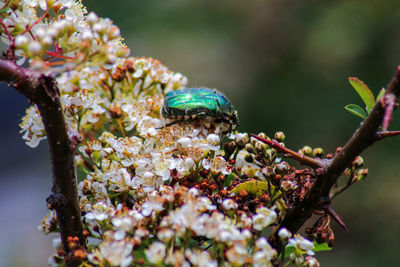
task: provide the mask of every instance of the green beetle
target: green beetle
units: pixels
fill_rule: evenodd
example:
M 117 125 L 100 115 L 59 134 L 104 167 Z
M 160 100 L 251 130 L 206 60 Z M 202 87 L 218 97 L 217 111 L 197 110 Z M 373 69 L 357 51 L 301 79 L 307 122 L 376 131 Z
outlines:
M 215 89 L 205 88 L 189 88 L 187 89 L 175 90 L 166 94 L 162 111 L 163 117 L 172 121 L 165 126 L 169 126 L 176 123 L 199 120 L 204 120 L 213 123 L 223 123 L 223 132 L 227 132 L 232 131 L 235 127 L 239 125 L 238 115 L 232 104 L 229 101 L 222 93 Z

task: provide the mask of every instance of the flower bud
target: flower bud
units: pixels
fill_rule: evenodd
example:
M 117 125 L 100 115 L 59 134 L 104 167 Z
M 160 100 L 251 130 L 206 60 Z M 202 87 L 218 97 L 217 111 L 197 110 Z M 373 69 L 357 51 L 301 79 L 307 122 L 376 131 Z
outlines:
M 319 262 L 314 258 L 309 256 L 306 259 L 305 266 L 310 267 L 318 267 L 320 266 Z
M 270 148 L 266 149 L 265 155 L 268 157 L 270 158 L 268 159 L 273 159 L 277 154 L 277 150 L 273 148 Z
M 254 144 L 248 143 L 245 145 L 245 149 L 249 152 L 251 153 L 255 153 L 256 151 L 254 146 L 252 145 Z
M 359 168 L 363 166 L 364 161 L 362 157 L 361 156 L 357 156 L 354 160 L 353 163 L 353 165 L 355 168 Z
M 15 39 L 15 46 L 18 48 L 26 48 L 26 47 L 28 43 L 28 38 L 26 36 L 22 35 L 18 35 Z
M 124 58 L 129 56 L 130 52 L 131 52 L 129 48 L 125 46 L 121 46 L 123 47 L 118 47 L 115 53 L 116 55 L 116 56 Z
M 226 142 L 224 145 L 224 149 L 226 157 L 227 158 L 229 158 L 234 152 L 236 148 L 235 142 L 233 141 L 229 141 L 231 142 Z
M 275 176 L 275 174 L 274 169 L 270 166 L 265 166 L 267 167 L 263 167 L 261 170 L 261 171 L 264 176 L 264 177 L 269 178 L 273 178 L 271 177 Z
M 300 152 L 306 155 L 311 155 L 313 150 L 312 149 L 310 146 L 306 145 L 305 147 L 304 145 Z
M 324 150 L 321 148 L 315 148 L 313 151 L 313 156 L 316 157 L 322 157 L 324 153 Z
M 275 173 L 285 175 L 289 171 L 290 167 L 290 165 L 286 162 L 282 162 L 278 164 L 277 164 L 274 169 Z
M 286 228 L 285 228 L 283 228 L 278 231 L 278 235 L 280 239 L 286 241 L 293 236 L 292 235 Z
M 352 181 L 353 179 L 353 183 L 358 182 L 363 179 L 367 177 L 368 173 L 368 169 L 360 169 L 360 171 L 359 169 L 355 175 L 354 174 Z
M 96 13 L 92 12 L 90 12 L 87 16 L 87 21 L 89 25 L 93 25 L 94 23 L 98 22 L 99 18 Z
M 31 41 L 28 45 L 28 52 L 29 52 L 34 55 L 39 55 L 42 49 L 42 44 L 40 42 L 36 41 Z
M 255 142 L 255 146 L 254 144 L 256 150 L 259 152 L 264 152 L 267 147 L 268 147 L 267 144 L 264 143 L 260 141 Z
M 224 208 L 226 210 L 236 210 L 238 207 L 237 203 L 233 200 L 228 198 L 226 199 L 222 202 L 223 209 Z
M 265 139 L 271 139 L 264 133 L 262 132 L 257 135 L 257 136 Z
M 110 40 L 116 39 L 116 38 L 120 37 L 120 29 L 116 26 L 112 26 L 107 33 L 108 36 Z
M 249 139 L 248 135 L 245 133 L 239 133 L 236 135 L 235 142 L 236 144 L 240 149 L 244 147 L 247 142 L 248 144 Z
M 283 132 L 281 131 L 279 131 L 275 133 L 274 137 L 277 141 L 282 142 L 285 140 L 285 136 Z

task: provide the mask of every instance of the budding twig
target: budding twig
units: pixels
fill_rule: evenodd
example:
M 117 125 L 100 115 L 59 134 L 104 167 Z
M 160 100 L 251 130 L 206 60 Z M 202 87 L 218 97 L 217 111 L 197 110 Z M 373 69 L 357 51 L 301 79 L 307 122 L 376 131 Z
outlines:
M 326 165 L 321 167 L 322 171 L 316 172 L 316 179 L 309 193 L 305 199 L 294 208 L 288 211 L 278 229 L 285 228 L 295 234 L 300 228 L 312 215 L 315 210 L 324 207 L 327 212 L 335 219 L 335 215 L 330 211 L 333 211 L 323 204 L 330 201 L 329 196 L 338 179 L 348 166 L 350 166 L 355 158 L 359 155 L 368 147 L 380 138 L 398 134 L 396 131 L 391 134 L 385 134 L 378 131 L 380 127 L 387 128 L 391 118 L 393 109 L 397 107 L 397 103 L 400 92 L 400 66 L 398 66 L 396 73 L 389 84 L 382 99 L 391 99 L 392 101 L 385 102 L 383 105 L 381 101 L 377 102 L 369 115 L 355 132 L 340 152 L 335 155 Z M 279 242 L 274 244 L 274 247 L 280 252 L 284 246 Z M 277 235 L 278 231 L 275 232 L 274 240 L 279 240 Z M 342 220 L 337 220 L 337 216 L 336 221 L 342 225 Z M 342 227 L 347 228 L 347 226 L 343 224 Z
M 270 146 L 278 150 L 283 153 L 287 154 L 287 157 L 293 158 L 301 164 L 308 166 L 315 169 L 320 168 L 324 166 L 321 160 L 309 157 L 303 154 L 298 153 L 281 145 L 280 143 L 275 140 L 269 140 L 258 136 L 254 134 L 251 134 L 251 137 L 253 137 Z

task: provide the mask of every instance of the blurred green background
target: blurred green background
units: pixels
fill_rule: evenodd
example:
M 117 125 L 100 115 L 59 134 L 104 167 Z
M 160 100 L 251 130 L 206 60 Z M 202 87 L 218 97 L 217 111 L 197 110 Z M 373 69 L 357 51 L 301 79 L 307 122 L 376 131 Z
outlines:
M 89 11 L 94 11 L 102 17 L 109 17 L 120 27 L 126 43 L 132 50 L 132 55 L 152 57 L 160 60 L 172 70 L 181 72 L 187 76 L 191 87 L 205 86 L 219 89 L 226 94 L 238 110 L 241 124 L 239 131 L 256 133 L 262 131 L 272 136 L 277 129 L 284 131 L 287 138 L 286 145 L 296 150 L 306 144 L 313 147 L 322 146 L 329 154 L 348 139 L 362 121 L 342 109 L 348 103 L 363 104 L 347 81 L 347 77 L 355 76 L 361 79 L 377 94 L 380 88 L 387 85 L 400 62 L 400 10 L 398 0 L 364 1 L 320 1 L 202 0 L 133 0 L 129 1 L 83 0 Z M 336 241 L 334 251 L 316 254 L 322 266 L 400 266 L 400 137 L 380 142 L 367 150 L 363 155 L 370 173 L 367 179 L 351 188 L 335 200 L 334 206 L 351 230 L 349 234 L 335 225 Z M 38 150 L 33 151 L 25 147 L 19 137 L 16 124 L 23 113 L 26 100 L 9 89 L 0 91 L 0 105 L 7 116 L 0 121 L 8 138 L 2 138 L 0 145 L 11 152 L 3 156 L 1 168 L 9 171 L 3 172 L 5 184 L 2 188 L 0 212 L 7 215 L 1 223 L 23 220 L 28 225 L 25 233 L 32 233 L 45 213 L 45 199 L 50 189 L 50 175 L 46 144 L 41 144 Z M 20 257 L 32 247 L 24 247 L 24 236 L 13 248 L 8 241 L 6 247 L 17 255 L 3 265 L 7 266 L 44 266 L 51 249 L 51 239 L 36 233 L 37 242 L 46 245 L 38 254 L 26 259 Z M 29 216 L 20 214 L 5 205 L 11 199 L 30 199 L 23 188 L 29 188 L 38 200 L 39 211 Z M 400 129 L 398 110 L 390 129 Z M 21 167 L 21 159 L 28 174 L 15 174 L 15 170 Z M 14 240 L 19 240 L 16 236 L 22 232 L 15 229 Z M 17 203 L 13 205 L 26 214 L 23 208 Z M 32 183 L 33 172 L 38 180 Z M 15 176 L 21 177 L 17 183 Z

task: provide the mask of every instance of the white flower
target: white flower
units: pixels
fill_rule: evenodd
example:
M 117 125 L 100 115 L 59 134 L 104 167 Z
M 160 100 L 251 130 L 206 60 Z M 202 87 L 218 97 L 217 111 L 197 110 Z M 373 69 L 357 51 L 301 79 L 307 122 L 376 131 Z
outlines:
M 38 41 L 31 41 L 30 43 L 29 41 L 28 47 L 28 51 L 32 53 L 33 54 L 38 54 L 42 49 L 42 44 Z
M 45 133 L 44 125 L 43 124 L 38 110 L 36 106 L 31 106 L 26 110 L 26 114 L 22 121 L 20 125 L 21 129 L 21 132 L 25 132 L 22 138 L 25 140 L 27 145 L 33 148 L 37 146 L 40 142 L 42 140 L 46 138 Z
M 157 236 L 160 240 L 166 243 L 167 242 L 172 239 L 173 235 L 174 237 L 174 232 L 170 229 L 162 229 L 158 231 Z
M 289 239 L 287 246 L 292 246 L 306 252 L 308 255 L 312 255 L 316 254 L 311 250 L 314 248 L 314 244 L 312 242 L 297 234 L 293 237 L 294 238 Z
M 184 162 L 184 164 L 187 169 L 191 169 L 194 165 L 195 164 L 194 161 L 191 157 L 185 157 Z
M 257 250 L 253 255 L 254 265 L 255 267 L 268 266 L 270 265 L 270 261 L 277 256 L 277 253 L 275 249 L 273 249 L 265 238 L 266 237 L 261 237 L 256 241 L 255 245 L 257 249 Z
M 223 206 L 225 210 L 236 210 L 238 207 L 237 203 L 231 199 L 225 199 L 222 204 L 222 206 Z
M 27 43 L 28 45 L 28 38 L 24 35 L 18 35 L 15 39 L 15 43 L 16 47 L 20 48 L 26 45 Z
M 131 253 L 133 248 L 133 244 L 131 242 L 123 240 L 113 241 L 109 241 L 107 240 L 102 242 L 99 246 L 100 254 L 109 262 L 114 266 L 120 266 L 122 267 L 129 266 L 133 259 Z
M 260 231 L 275 221 L 277 217 L 277 215 L 274 211 L 264 207 L 263 208 L 259 208 L 256 210 L 257 212 L 252 218 L 253 224 L 253 228 L 256 230 Z
M 113 236 L 114 240 L 118 240 L 117 241 L 121 240 L 125 238 L 126 234 L 124 231 L 116 231 Z
M 291 238 L 292 234 L 285 228 L 281 228 L 278 232 L 278 236 L 283 240 L 287 240 L 287 239 Z
M 239 144 L 243 144 L 247 143 L 249 138 L 247 133 L 239 133 L 237 134 L 236 134 L 235 138 L 235 142 Z
M 93 206 L 92 210 L 85 215 L 85 218 L 90 221 L 92 220 L 103 221 L 109 217 L 109 213 L 110 213 L 108 206 L 103 202 L 98 202 Z
M 149 198 L 146 202 L 145 201 L 142 205 L 142 207 L 141 214 L 146 217 L 150 216 L 153 211 L 160 211 L 164 209 L 163 206 L 163 199 L 157 196 L 151 197 L 150 195 Z
M 160 264 L 163 260 L 166 255 L 166 245 L 163 243 L 159 242 L 155 242 L 151 244 L 149 248 L 145 250 L 145 254 L 148 261 L 154 264 Z
M 190 146 L 191 144 L 191 139 L 187 137 L 184 137 L 177 140 L 177 141 L 181 146 L 182 148 L 186 148 Z
M 207 251 L 200 251 L 188 249 L 185 250 L 185 255 L 188 259 L 193 265 L 193 266 L 206 267 L 217 267 L 218 265 L 217 261 L 213 260 Z
M 75 2 L 74 0 L 58 0 L 58 2 L 62 4 L 62 6 L 69 8 L 73 6 Z
M 87 16 L 87 22 L 91 24 L 96 23 L 99 19 L 99 18 L 95 12 L 90 12 Z
M 320 265 L 319 263 L 315 258 L 308 256 L 306 259 L 305 265 L 308 267 L 319 267 Z
M 61 238 L 59 237 L 57 238 L 53 238 L 52 243 L 54 249 L 59 249 L 62 243 L 61 242 Z
M 210 168 L 211 164 L 209 160 L 205 159 L 202 160 L 202 165 L 204 169 L 208 170 Z
M 215 145 L 220 143 L 220 139 L 218 135 L 214 134 L 209 134 L 207 137 L 207 142 L 210 144 Z
M 237 265 L 243 265 L 246 261 L 248 258 L 248 254 L 247 249 L 243 246 L 239 244 L 234 244 L 231 248 L 226 251 L 226 256 L 230 263 Z
M 47 5 L 46 0 L 23 0 L 24 3 L 31 7 L 36 7 L 39 3 L 39 5 L 42 10 L 46 10 L 47 9 Z
M 168 162 L 164 160 L 164 159 L 160 157 L 157 157 L 153 159 L 153 163 L 152 161 L 155 170 L 155 174 L 161 177 L 163 181 L 166 181 L 170 179 L 170 171 L 168 167 Z
M 127 232 L 132 230 L 134 226 L 134 221 L 132 217 L 126 216 L 124 217 L 116 217 L 112 218 L 112 223 L 116 228 L 117 229 Z

